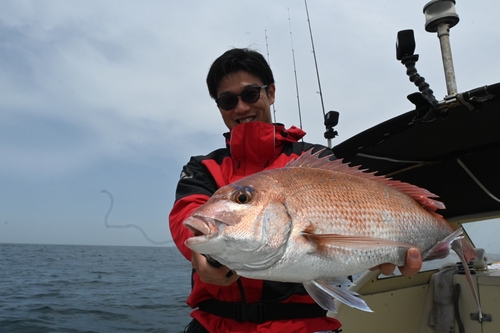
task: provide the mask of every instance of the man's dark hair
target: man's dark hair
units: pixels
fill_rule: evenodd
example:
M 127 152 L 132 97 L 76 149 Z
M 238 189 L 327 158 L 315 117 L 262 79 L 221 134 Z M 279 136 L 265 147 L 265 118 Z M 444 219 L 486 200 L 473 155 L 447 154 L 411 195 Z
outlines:
M 246 48 L 234 48 L 227 51 L 214 61 L 209 70 L 206 80 L 210 96 L 215 100 L 217 97 L 217 89 L 222 79 L 228 75 L 240 71 L 245 71 L 257 77 L 262 81 L 263 85 L 269 85 L 275 82 L 272 71 L 266 60 L 259 52 Z

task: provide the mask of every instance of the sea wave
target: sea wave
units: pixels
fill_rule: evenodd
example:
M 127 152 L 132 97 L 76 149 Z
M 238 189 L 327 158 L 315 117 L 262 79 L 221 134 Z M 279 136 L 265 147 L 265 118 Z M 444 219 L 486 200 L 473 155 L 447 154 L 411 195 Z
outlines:
M 182 332 L 190 319 L 189 314 L 190 310 L 185 302 L 190 289 L 190 264 L 178 252 L 176 248 L 160 247 L 124 247 L 0 244 L 0 257 L 9 259 L 3 263 L 0 272 L 0 333 L 42 332 L 88 333 L 93 332 L 162 332 L 175 333 Z

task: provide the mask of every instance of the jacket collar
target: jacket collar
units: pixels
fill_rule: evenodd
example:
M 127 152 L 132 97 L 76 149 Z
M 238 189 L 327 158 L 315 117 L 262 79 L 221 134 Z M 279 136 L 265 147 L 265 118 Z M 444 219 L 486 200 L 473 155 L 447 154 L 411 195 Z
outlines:
M 261 170 L 277 158 L 282 151 L 286 143 L 291 143 L 299 141 L 306 133 L 301 129 L 293 126 L 286 130 L 283 124 L 273 124 L 261 122 L 248 122 L 236 126 L 229 132 L 224 134 L 227 147 L 234 162 L 237 169 L 243 166 L 249 167 L 253 166 Z

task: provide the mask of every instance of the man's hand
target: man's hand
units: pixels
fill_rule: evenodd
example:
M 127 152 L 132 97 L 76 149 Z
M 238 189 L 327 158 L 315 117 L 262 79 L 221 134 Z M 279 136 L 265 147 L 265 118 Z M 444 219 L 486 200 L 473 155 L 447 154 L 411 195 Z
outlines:
M 422 265 L 422 261 L 421 257 L 420 252 L 417 248 L 410 248 L 407 252 L 406 261 L 404 266 L 399 266 L 399 269 L 403 276 L 408 277 L 412 277 L 417 274 L 420 270 Z M 396 266 L 392 264 L 382 264 L 378 266 L 371 269 L 372 270 L 379 269 L 383 275 L 391 275 L 394 271 Z
M 196 252 L 192 252 L 192 265 L 198 274 L 202 282 L 223 286 L 228 286 L 238 279 L 239 277 L 236 273 L 225 266 L 218 267 L 214 267 L 208 262 L 206 257 Z

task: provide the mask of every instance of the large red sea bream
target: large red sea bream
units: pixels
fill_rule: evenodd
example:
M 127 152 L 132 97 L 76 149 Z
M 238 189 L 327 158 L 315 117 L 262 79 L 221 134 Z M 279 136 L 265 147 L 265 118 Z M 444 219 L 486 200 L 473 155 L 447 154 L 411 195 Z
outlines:
M 466 263 L 476 255 L 472 246 L 461 237 L 462 229 L 456 230 L 434 210 L 445 208 L 442 203 L 431 198 L 436 196 L 416 186 L 361 171 L 338 161 L 330 161 L 328 157 L 318 158 L 319 153 L 307 152 L 283 168 L 264 171 L 247 177 L 219 189 L 205 204 L 194 211 L 184 224 L 196 234 L 184 243 L 194 251 L 208 255 L 244 277 L 268 280 L 303 283 L 308 292 L 323 308 L 335 311 L 333 297 L 360 310 L 371 311 L 364 301 L 344 286 L 349 283 L 347 276 L 359 273 L 383 263 L 404 265 L 408 247 L 418 247 L 424 259 L 428 260 L 446 257 L 451 247 Z

